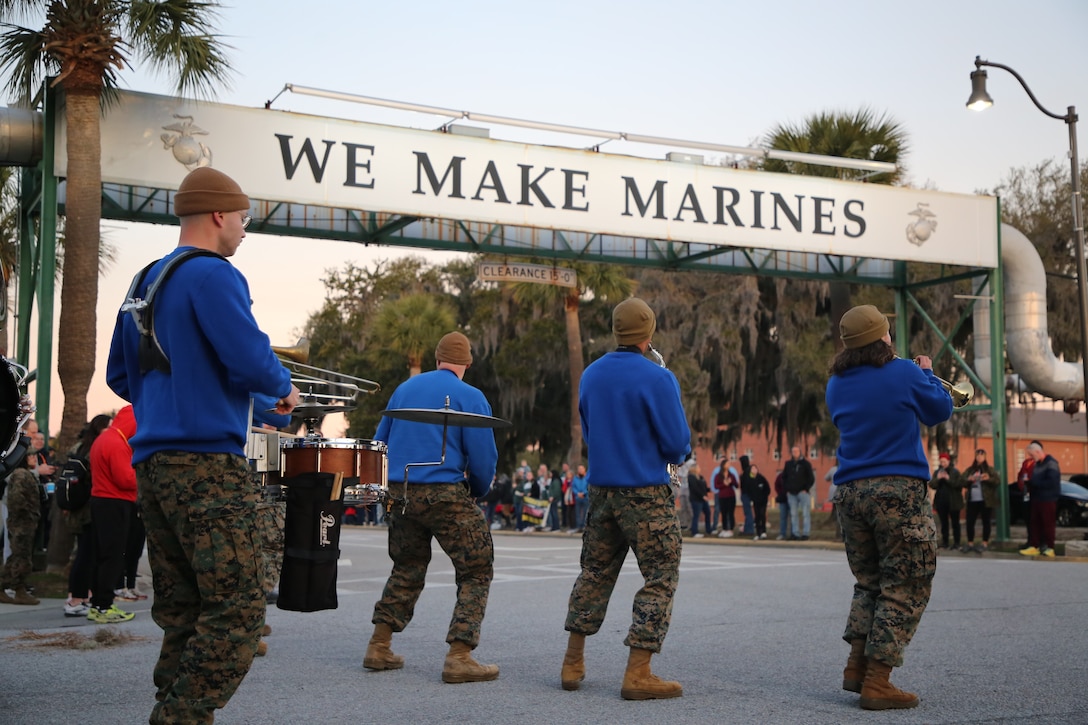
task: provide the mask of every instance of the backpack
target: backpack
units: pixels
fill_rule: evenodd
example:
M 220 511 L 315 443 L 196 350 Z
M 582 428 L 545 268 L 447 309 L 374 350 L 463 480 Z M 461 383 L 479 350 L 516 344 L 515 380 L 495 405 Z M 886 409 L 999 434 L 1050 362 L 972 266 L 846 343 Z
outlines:
M 57 505 L 61 510 L 70 511 L 78 510 L 87 504 L 91 496 L 92 485 L 89 461 L 83 458 L 73 455 L 66 462 L 57 477 L 55 493 Z

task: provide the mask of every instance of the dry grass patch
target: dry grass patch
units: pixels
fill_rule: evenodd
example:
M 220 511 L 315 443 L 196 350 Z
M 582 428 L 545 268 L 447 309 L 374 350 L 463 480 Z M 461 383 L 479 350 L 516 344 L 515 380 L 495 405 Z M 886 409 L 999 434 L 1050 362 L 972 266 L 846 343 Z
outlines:
M 90 635 L 72 631 L 49 633 L 42 633 L 26 630 L 17 635 L 7 637 L 6 641 L 25 648 L 51 648 L 77 650 L 92 650 L 105 647 L 119 647 L 135 642 L 147 641 L 147 637 L 132 634 L 112 628 L 98 628 Z

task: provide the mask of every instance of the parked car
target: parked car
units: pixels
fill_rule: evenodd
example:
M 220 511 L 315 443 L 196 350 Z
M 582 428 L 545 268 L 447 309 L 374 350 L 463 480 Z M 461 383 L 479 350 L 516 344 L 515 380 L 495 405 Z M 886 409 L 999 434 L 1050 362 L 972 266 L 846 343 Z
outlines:
M 1088 487 L 1069 481 L 1061 481 L 1061 490 L 1056 510 L 1056 524 L 1062 527 L 1088 525 Z M 1017 486 L 1015 481 L 1009 483 L 1008 491 L 1009 495 L 1009 523 L 1013 524 L 1019 522 L 1028 523 L 1030 494 L 1021 493 Z
M 1058 503 L 1056 515 L 1056 523 L 1060 526 L 1076 526 L 1088 524 L 1088 488 L 1068 481 L 1061 481 L 1061 493 Z

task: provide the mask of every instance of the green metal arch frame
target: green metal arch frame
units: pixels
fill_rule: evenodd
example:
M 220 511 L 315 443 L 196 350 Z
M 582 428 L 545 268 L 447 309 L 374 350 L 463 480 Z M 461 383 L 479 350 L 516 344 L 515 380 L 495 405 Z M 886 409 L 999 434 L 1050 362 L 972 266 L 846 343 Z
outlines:
M 1004 379 L 1004 302 L 1001 270 L 981 268 L 939 276 L 908 284 L 906 262 L 698 244 L 672 240 L 633 239 L 548 230 L 532 230 L 454 220 L 431 220 L 364 210 L 316 208 L 331 221 L 324 229 L 297 226 L 295 218 L 308 218 L 315 208 L 282 203 L 257 201 L 260 208 L 251 231 L 273 235 L 518 257 L 587 261 L 666 269 L 813 279 L 891 287 L 895 295 L 897 352 L 908 357 L 908 313 L 917 314 L 944 342 L 935 357 L 950 353 L 991 404 L 969 406 L 969 410 L 991 409 L 995 467 L 1004 474 L 1007 467 L 1004 393 L 996 397 L 948 343 L 969 315 L 966 311 L 949 334 L 940 332 L 913 292 L 932 285 L 949 284 L 967 278 L 977 280 L 976 290 L 990 285 L 991 381 L 995 387 Z M 57 228 L 59 180 L 54 175 L 56 95 L 48 89 L 43 102 L 44 151 L 37 169 L 23 172 L 21 197 L 19 285 L 16 362 L 29 365 L 30 321 L 35 296 L 39 304 L 37 368 L 52 371 Z M 103 219 L 177 225 L 177 220 L 169 211 L 169 190 L 107 184 L 103 188 Z M 48 413 L 51 395 L 51 374 L 39 374 L 37 382 L 38 423 L 48 436 Z M 997 537 L 1000 542 L 1008 538 L 1008 507 L 1006 486 L 1001 487 Z M 428 226 L 445 225 L 442 239 L 417 234 Z

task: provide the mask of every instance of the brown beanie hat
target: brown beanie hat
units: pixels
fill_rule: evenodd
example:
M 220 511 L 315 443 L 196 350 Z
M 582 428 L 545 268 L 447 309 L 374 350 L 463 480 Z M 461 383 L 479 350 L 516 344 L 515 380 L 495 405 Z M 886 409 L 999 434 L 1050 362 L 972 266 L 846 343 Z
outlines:
M 619 345 L 635 345 L 650 339 L 656 329 L 656 318 L 652 309 L 641 299 L 633 297 L 622 302 L 615 307 L 612 314 L 612 331 Z
M 203 167 L 190 172 L 182 182 L 174 198 L 174 214 L 179 217 L 203 213 L 238 211 L 250 209 L 250 200 L 235 181 L 225 174 L 210 167 Z
M 459 332 L 451 332 L 442 337 L 435 350 L 436 361 L 460 365 L 470 365 L 473 361 L 470 342 L 466 336 Z
M 861 305 L 848 310 L 840 320 L 840 330 L 841 338 L 846 348 L 854 349 L 862 347 L 882 338 L 889 329 L 888 319 L 874 305 Z

